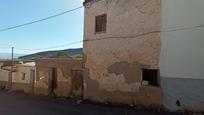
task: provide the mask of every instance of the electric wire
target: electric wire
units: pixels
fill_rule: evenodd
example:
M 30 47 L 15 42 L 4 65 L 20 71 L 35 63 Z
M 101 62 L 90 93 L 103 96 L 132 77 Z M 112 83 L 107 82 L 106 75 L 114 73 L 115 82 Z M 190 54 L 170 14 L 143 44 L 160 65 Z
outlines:
M 84 7 L 82 6 L 75 8 L 70 10 L 59 13 L 51 16 L 48 16 L 48 17 L 33 21 L 21 24 L 14 26 L 1 29 L 0 28 L 0 32 L 14 29 L 22 27 L 33 24 L 47 20 L 53 18 L 66 14 L 74 11 L 80 9 Z
M 198 25 L 200 26 L 196 26 L 181 28 L 173 29 L 163 30 L 159 31 L 161 30 L 152 31 L 139 34 L 130 36 L 112 36 L 99 38 L 93 39 L 89 39 L 91 38 L 87 39 L 87 38 L 84 40 L 76 41 L 61 45 L 48 47 L 35 49 L 30 49 L 15 47 L 15 49 L 20 50 L 31 50 L 35 51 L 46 50 L 57 48 L 68 46 L 75 44 L 86 42 L 98 41 L 100 40 L 115 39 L 124 39 L 137 38 L 139 37 L 148 35 L 157 33 L 168 32 L 180 31 L 187 30 L 195 29 L 199 28 L 203 28 L 204 26 L 204 25 Z M 9 47 L 0 47 L 1 48 L 11 48 Z

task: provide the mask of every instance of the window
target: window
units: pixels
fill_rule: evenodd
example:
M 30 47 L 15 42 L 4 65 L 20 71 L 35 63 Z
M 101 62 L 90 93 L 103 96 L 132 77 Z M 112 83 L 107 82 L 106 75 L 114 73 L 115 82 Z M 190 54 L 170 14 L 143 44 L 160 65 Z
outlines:
M 144 81 L 148 82 L 149 85 L 155 86 L 159 86 L 159 84 L 158 80 L 159 82 L 158 77 L 159 77 L 158 74 L 158 70 L 148 69 L 143 69 L 143 78 L 142 76 L 143 80 L 141 81 L 145 82 Z
M 26 74 L 27 73 L 22 73 L 22 80 L 25 80 Z
M 95 33 L 97 33 L 106 32 L 107 18 L 107 14 L 102 14 L 104 15 L 96 16 L 95 25 Z

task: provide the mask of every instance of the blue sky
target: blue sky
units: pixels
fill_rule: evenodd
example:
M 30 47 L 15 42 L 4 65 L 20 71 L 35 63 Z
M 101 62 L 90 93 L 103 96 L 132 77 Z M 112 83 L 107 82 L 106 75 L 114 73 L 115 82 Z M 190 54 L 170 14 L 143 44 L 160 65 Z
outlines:
M 72 42 L 79 41 L 83 39 L 83 12 L 84 14 L 83 8 L 73 12 L 54 18 L 38 23 L 11 30 L 0 32 L 0 52 L 10 52 L 10 49 L 1 47 L 11 47 L 13 46 L 18 48 L 31 49 L 36 49 L 49 47 L 61 45 L 66 44 Z M 0 0 L 0 29 L 6 28 L 12 26 L 18 25 L 24 23 L 36 20 L 43 18 L 71 9 L 78 7 L 82 5 L 83 0 Z M 54 50 L 71 48 L 75 48 L 82 47 L 82 43 L 78 43 L 80 44 L 75 44 L 70 46 L 62 47 L 54 49 L 49 50 Z M 15 53 L 27 54 L 31 53 L 38 52 L 33 50 L 23 50 L 15 49 Z

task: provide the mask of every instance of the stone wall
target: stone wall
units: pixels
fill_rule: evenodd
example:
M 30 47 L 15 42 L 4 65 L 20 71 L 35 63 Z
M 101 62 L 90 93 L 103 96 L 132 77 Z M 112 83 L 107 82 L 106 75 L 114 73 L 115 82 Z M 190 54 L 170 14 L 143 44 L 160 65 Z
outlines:
M 85 69 L 84 80 L 84 87 L 85 85 L 84 94 L 84 98 L 96 101 L 128 104 L 149 106 L 152 105 L 159 106 L 163 104 L 163 97 L 161 88 L 157 87 L 147 86 L 141 86 L 142 78 L 142 69 L 155 69 L 159 70 L 160 42 L 160 27 L 161 19 L 160 10 L 161 0 L 95 0 L 91 2 L 84 3 L 85 7 L 85 17 L 84 50 L 83 48 L 84 56 Z M 106 32 L 97 34 L 95 31 L 95 17 L 103 14 L 107 14 L 107 27 Z
M 61 58 L 59 59 L 40 59 L 36 61 L 37 73 L 37 79 L 35 89 L 35 93 L 38 94 L 48 95 L 49 93 L 49 73 L 51 68 L 56 68 L 57 70 L 57 87 L 54 91 L 55 95 L 59 97 L 69 97 L 71 93 L 71 70 L 76 68 L 81 69 L 82 69 L 82 61 L 79 59 L 65 58 Z
M 41 65 L 38 65 L 39 61 L 37 61 L 36 64 L 36 78 L 35 85 L 35 89 L 34 93 L 37 94 L 48 95 L 48 80 L 49 72 L 49 68 L 44 68 L 39 66 Z M 43 63 L 46 64 L 48 63 Z
M 15 91 L 23 91 L 25 93 L 33 93 L 33 86 L 32 85 L 27 83 L 13 82 L 12 85 L 12 90 Z
M 3 67 L 11 66 L 12 65 L 12 61 L 10 60 L 3 60 L 5 61 L 0 61 L 1 64 L 0 65 Z M 18 61 L 13 61 L 13 64 L 18 64 L 20 62 Z

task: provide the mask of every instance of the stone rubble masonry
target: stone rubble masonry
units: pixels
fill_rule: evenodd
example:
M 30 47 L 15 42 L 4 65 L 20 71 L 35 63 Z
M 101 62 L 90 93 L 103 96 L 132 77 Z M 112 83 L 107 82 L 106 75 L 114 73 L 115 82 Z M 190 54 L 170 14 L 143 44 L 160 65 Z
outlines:
M 36 75 L 37 79 L 35 87 L 35 94 L 49 95 L 49 72 L 51 68 L 57 68 L 57 87 L 54 91 L 55 95 L 59 97 L 67 97 L 71 96 L 71 70 L 74 68 L 82 69 L 82 63 L 81 59 L 66 58 L 58 59 L 40 59 L 36 61 L 36 67 L 37 71 Z

